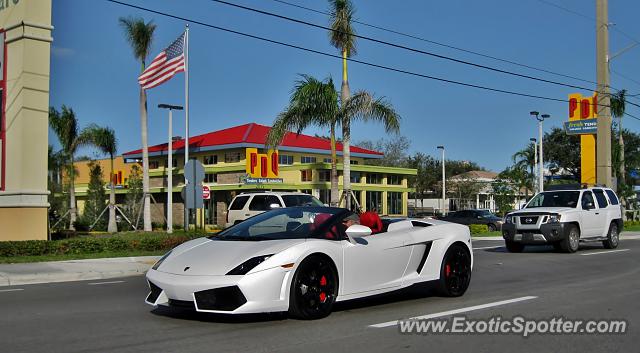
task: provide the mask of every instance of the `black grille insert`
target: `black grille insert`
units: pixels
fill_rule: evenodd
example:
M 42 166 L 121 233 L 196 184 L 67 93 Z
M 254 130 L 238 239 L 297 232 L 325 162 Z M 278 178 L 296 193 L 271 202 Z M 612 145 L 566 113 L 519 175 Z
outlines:
M 148 282 L 150 290 L 150 292 L 147 297 L 146 301 L 152 304 L 157 300 L 162 291 L 162 289 L 157 286 L 153 283 L 152 282 Z
M 535 225 L 537 222 L 539 217 L 537 216 L 520 216 L 520 223 L 523 225 Z
M 425 243 L 426 247 L 420 262 L 417 269 L 417 273 L 421 273 L 422 270 L 425 264 L 429 254 L 432 246 L 432 242 L 429 242 Z
M 169 306 L 177 308 L 193 310 L 195 310 L 195 306 L 193 301 L 187 301 L 179 300 L 169 299 Z
M 247 302 L 246 298 L 237 286 L 232 286 L 226 287 L 212 289 L 196 292 L 194 294 L 198 309 L 203 310 L 232 311 L 236 309 Z

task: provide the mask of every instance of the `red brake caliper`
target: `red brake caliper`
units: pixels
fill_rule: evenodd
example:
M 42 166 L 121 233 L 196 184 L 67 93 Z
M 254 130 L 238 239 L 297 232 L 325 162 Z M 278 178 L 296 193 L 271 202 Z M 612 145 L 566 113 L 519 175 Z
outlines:
M 450 266 L 451 265 L 447 264 L 445 266 L 445 277 L 449 277 L 451 270 Z
M 319 298 L 322 303 L 324 303 L 328 297 L 326 295 L 322 290 L 319 295 Z M 325 286 L 327 285 L 327 281 L 325 276 L 322 276 L 320 280 L 320 286 Z

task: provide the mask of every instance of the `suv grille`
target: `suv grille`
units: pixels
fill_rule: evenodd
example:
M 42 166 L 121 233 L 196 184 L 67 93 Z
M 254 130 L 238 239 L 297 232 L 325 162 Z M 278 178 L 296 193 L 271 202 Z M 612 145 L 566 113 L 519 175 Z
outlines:
M 534 225 L 537 223 L 539 216 L 521 216 L 520 219 L 520 223 L 523 225 Z

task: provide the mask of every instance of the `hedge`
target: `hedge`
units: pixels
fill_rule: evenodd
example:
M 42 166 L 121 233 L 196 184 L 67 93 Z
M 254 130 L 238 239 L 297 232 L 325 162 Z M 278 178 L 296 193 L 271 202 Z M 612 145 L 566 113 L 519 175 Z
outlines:
M 488 228 L 488 226 L 484 224 L 470 224 L 469 227 L 471 234 L 476 235 L 474 234 L 479 234 L 486 233 L 489 231 Z
M 635 226 L 640 226 L 640 221 L 626 221 L 625 220 L 624 225 L 625 228 Z
M 11 241 L 4 241 L 0 242 L 0 257 L 25 256 L 53 255 L 76 254 L 87 254 L 105 252 L 112 252 L 133 250 L 142 251 L 153 251 L 168 250 L 188 240 L 203 236 L 202 234 L 188 233 L 175 235 L 163 234 L 141 234 L 137 234 L 119 235 L 107 237 L 82 237 L 60 240 L 47 241 L 43 240 Z

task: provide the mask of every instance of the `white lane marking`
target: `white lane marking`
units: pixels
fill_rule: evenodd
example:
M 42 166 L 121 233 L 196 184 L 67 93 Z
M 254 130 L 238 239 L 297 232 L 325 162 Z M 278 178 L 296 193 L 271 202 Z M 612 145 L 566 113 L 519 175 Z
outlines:
M 123 283 L 126 281 L 110 281 L 106 282 L 98 282 L 88 283 L 88 285 L 97 285 L 110 284 Z
M 509 304 L 539 298 L 536 296 L 525 296 L 501 301 L 484 304 L 468 307 L 446 311 L 437 313 L 414 317 L 405 320 L 424 320 L 436 318 L 462 313 Z M 377 324 L 369 325 L 369 327 L 374 328 L 382 328 L 399 325 L 399 320 L 395 320 Z
M 501 247 L 503 246 L 486 246 L 488 247 L 483 247 L 473 248 L 473 250 L 477 250 L 492 249 L 496 249 Z
M 0 292 L 9 292 L 18 291 L 22 291 L 25 289 L 17 288 L 15 289 L 6 289 L 0 290 Z
M 631 249 L 620 249 L 616 250 L 600 251 L 597 252 L 585 253 L 579 254 L 583 256 L 594 255 L 603 254 L 619 252 L 629 251 Z

